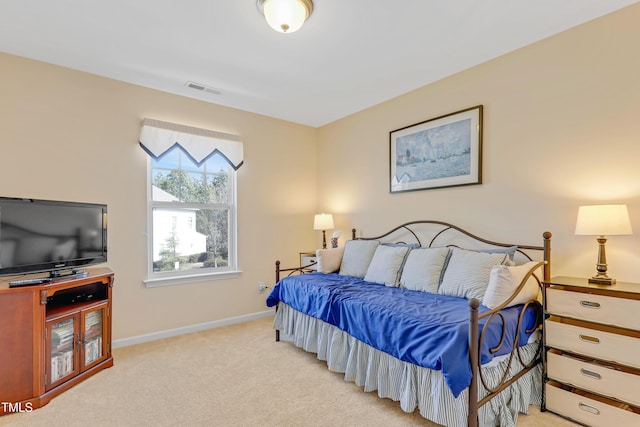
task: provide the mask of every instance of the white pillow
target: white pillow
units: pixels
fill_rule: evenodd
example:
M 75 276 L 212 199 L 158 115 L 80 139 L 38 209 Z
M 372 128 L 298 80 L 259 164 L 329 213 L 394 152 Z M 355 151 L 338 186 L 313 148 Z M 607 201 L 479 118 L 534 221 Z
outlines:
M 366 273 L 374 253 L 380 241 L 375 240 L 347 240 L 344 246 L 344 251 L 339 272 L 340 275 L 363 278 Z
M 503 264 L 508 260 L 508 254 L 476 252 L 457 248 L 451 249 L 451 255 L 445 270 L 442 282 L 437 293 L 470 299 L 475 298 L 482 300 L 489 282 L 489 277 L 493 266 Z
M 397 287 L 399 281 L 401 270 L 408 252 L 410 248 L 406 246 L 395 246 L 379 245 L 376 249 L 365 276 L 364 280 L 370 282 L 382 284 L 392 287 Z
M 449 248 L 445 247 L 434 248 L 424 248 L 412 249 L 409 253 L 406 259 L 400 280 L 400 286 L 408 289 L 433 293 L 437 293 L 442 275 L 444 265 L 447 259 Z
M 520 284 L 522 280 L 529 271 L 534 270 L 539 267 L 539 262 L 532 261 L 521 265 L 513 266 L 501 265 L 493 267 L 490 274 L 489 284 L 481 304 L 489 308 L 494 308 L 498 306 L 508 299 Z M 523 304 L 531 299 L 536 299 L 539 291 L 539 286 L 537 280 L 531 275 L 517 296 L 507 306 Z
M 316 252 L 317 270 L 318 272 L 326 274 L 335 272 L 339 270 L 342 260 L 344 249 L 344 247 L 337 247 L 339 248 L 323 249 L 318 249 Z

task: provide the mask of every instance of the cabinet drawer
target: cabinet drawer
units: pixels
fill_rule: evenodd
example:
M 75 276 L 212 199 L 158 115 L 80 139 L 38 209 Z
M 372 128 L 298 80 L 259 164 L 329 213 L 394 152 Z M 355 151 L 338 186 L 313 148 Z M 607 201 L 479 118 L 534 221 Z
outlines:
M 544 326 L 545 342 L 547 346 L 589 356 L 606 361 L 612 361 L 640 369 L 640 339 L 628 336 L 562 323 L 547 319 Z
M 594 399 L 564 390 L 551 384 L 547 383 L 545 386 L 545 396 L 546 408 L 552 411 L 593 427 L 629 426 L 640 425 L 640 415 Z
M 640 301 L 578 292 L 574 292 L 552 288 L 546 289 L 547 307 L 547 311 L 553 314 L 591 321 L 599 323 L 618 326 L 631 329 L 640 329 L 640 316 L 636 315 L 640 312 Z
M 317 260 L 316 256 L 306 256 L 302 255 L 301 258 L 300 262 L 302 267 L 307 266 L 318 261 Z M 316 266 L 315 264 L 308 268 L 311 270 L 313 270 L 317 269 L 317 264 Z
M 606 396 L 627 402 L 640 407 L 640 396 L 637 391 L 640 390 L 640 376 L 630 373 L 624 372 L 564 355 L 547 352 L 547 374 L 549 378 Z

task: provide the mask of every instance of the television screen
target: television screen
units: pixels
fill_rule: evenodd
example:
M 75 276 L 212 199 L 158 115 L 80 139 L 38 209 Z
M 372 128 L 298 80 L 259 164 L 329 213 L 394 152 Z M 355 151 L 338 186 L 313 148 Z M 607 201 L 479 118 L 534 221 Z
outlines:
M 104 262 L 107 260 L 107 205 L 84 203 L 27 199 L 0 198 L 0 275 L 19 274 L 57 270 Z

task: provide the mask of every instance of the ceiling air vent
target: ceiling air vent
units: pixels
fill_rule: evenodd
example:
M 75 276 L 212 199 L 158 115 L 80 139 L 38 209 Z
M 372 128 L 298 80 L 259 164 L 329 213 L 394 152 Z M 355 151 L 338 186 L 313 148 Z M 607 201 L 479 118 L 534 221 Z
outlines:
M 196 90 L 216 95 L 220 95 L 224 92 L 222 90 L 197 83 L 190 81 L 186 83 L 186 87 Z

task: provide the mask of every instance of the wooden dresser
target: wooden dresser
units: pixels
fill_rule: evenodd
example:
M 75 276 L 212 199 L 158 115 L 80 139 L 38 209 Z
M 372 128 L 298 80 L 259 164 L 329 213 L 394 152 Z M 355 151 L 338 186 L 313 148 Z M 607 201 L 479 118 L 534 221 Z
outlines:
M 0 415 L 16 412 L 29 412 L 48 403 L 52 398 L 98 372 L 113 365 L 111 346 L 111 320 L 113 273 L 107 268 L 88 269 L 86 275 L 56 279 L 47 283 L 21 287 L 9 287 L 7 279 L 0 279 Z
M 622 426 L 640 425 L 640 284 L 620 282 L 611 286 L 590 284 L 586 278 L 556 277 L 544 283 L 544 300 L 545 320 L 544 329 L 545 359 L 544 390 L 542 410 L 548 410 L 589 426 Z

